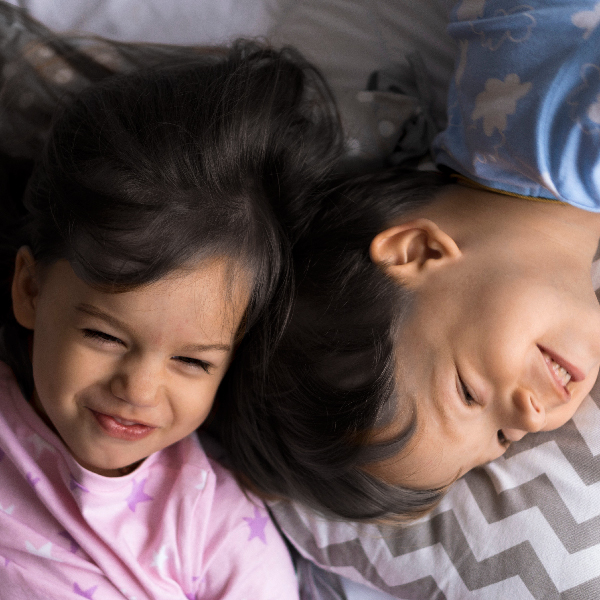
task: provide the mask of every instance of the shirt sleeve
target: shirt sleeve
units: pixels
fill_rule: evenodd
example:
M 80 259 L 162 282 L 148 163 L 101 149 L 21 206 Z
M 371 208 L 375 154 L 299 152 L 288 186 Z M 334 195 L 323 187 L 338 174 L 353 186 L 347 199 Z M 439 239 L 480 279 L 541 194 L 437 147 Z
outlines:
M 520 195 L 562 200 L 586 210 L 600 211 L 600 4 L 594 0 L 535 0 L 525 3 L 514 0 L 462 0 L 452 10 L 449 31 L 458 44 L 458 56 L 448 98 L 448 126 L 434 141 L 435 162 L 488 187 Z

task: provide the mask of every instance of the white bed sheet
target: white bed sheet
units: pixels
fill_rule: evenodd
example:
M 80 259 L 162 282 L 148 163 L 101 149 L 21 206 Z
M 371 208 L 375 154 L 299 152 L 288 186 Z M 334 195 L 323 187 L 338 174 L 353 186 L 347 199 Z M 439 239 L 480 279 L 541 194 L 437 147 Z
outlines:
M 439 128 L 445 123 L 446 90 L 453 70 L 455 46 L 446 31 L 447 13 L 451 0 L 116 0 L 8 0 L 27 9 L 32 15 L 57 32 L 92 33 L 124 41 L 141 41 L 188 44 L 212 44 L 225 43 L 239 37 L 264 37 L 276 45 L 293 45 L 323 71 L 338 102 L 350 149 L 361 160 L 379 160 L 391 153 L 405 123 L 418 112 L 430 114 Z M 406 56 L 416 50 L 421 55 L 434 101 L 424 108 L 417 99 L 396 94 L 378 94 L 376 102 L 365 102 L 364 90 L 371 72 L 382 69 L 406 70 L 408 64 Z
M 124 41 L 143 41 L 161 43 L 196 44 L 217 44 L 242 36 L 252 37 L 265 34 L 295 0 L 7 0 L 13 4 L 25 8 L 36 18 L 57 32 L 77 32 L 91 33 Z

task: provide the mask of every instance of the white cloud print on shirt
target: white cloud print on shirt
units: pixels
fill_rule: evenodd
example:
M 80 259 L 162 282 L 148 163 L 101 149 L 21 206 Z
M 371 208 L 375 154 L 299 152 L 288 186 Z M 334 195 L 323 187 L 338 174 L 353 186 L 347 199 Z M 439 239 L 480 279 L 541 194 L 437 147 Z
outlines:
M 584 39 L 588 39 L 592 32 L 600 23 L 600 2 L 598 2 L 591 11 L 581 11 L 573 14 L 571 18 L 572 23 L 577 27 L 585 30 L 583 37 Z
M 483 130 L 488 137 L 492 136 L 496 128 L 502 135 L 506 128 L 508 115 L 515 114 L 517 102 L 529 93 L 532 87 L 532 82 L 521 83 L 520 78 L 515 72 L 506 76 L 504 81 L 495 78 L 491 78 L 486 81 L 484 91 L 477 95 L 473 112 L 471 116 L 473 122 L 483 118 Z

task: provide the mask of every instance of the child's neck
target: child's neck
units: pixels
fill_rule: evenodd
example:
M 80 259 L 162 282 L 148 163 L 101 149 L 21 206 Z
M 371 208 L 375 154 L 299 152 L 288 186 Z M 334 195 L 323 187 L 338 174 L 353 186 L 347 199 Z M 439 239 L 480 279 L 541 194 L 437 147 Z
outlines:
M 533 231 L 541 239 L 547 238 L 549 251 L 553 252 L 560 248 L 565 252 L 583 254 L 590 263 L 596 254 L 600 237 L 600 214 L 587 211 L 560 202 L 535 202 L 502 194 L 472 188 L 459 185 L 452 185 L 436 200 L 424 208 L 418 216 L 429 218 L 453 238 L 463 250 L 471 244 L 478 244 L 482 238 L 522 235 L 526 237 Z

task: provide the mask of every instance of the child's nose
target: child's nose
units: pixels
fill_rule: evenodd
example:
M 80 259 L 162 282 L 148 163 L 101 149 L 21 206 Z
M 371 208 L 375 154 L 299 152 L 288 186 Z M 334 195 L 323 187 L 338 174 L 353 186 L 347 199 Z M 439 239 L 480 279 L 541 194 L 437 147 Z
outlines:
M 160 368 L 150 358 L 138 357 L 128 357 L 121 365 L 119 370 L 112 379 L 110 385 L 112 393 L 120 399 L 128 403 L 141 408 L 152 407 L 158 404 L 161 387 Z
M 509 427 L 503 430 L 506 436 L 511 439 L 517 435 L 517 431 L 527 433 L 540 431 L 544 426 L 546 422 L 546 410 L 544 406 L 529 390 L 522 388 L 518 388 L 512 393 L 511 402 L 511 409 L 508 423 Z

